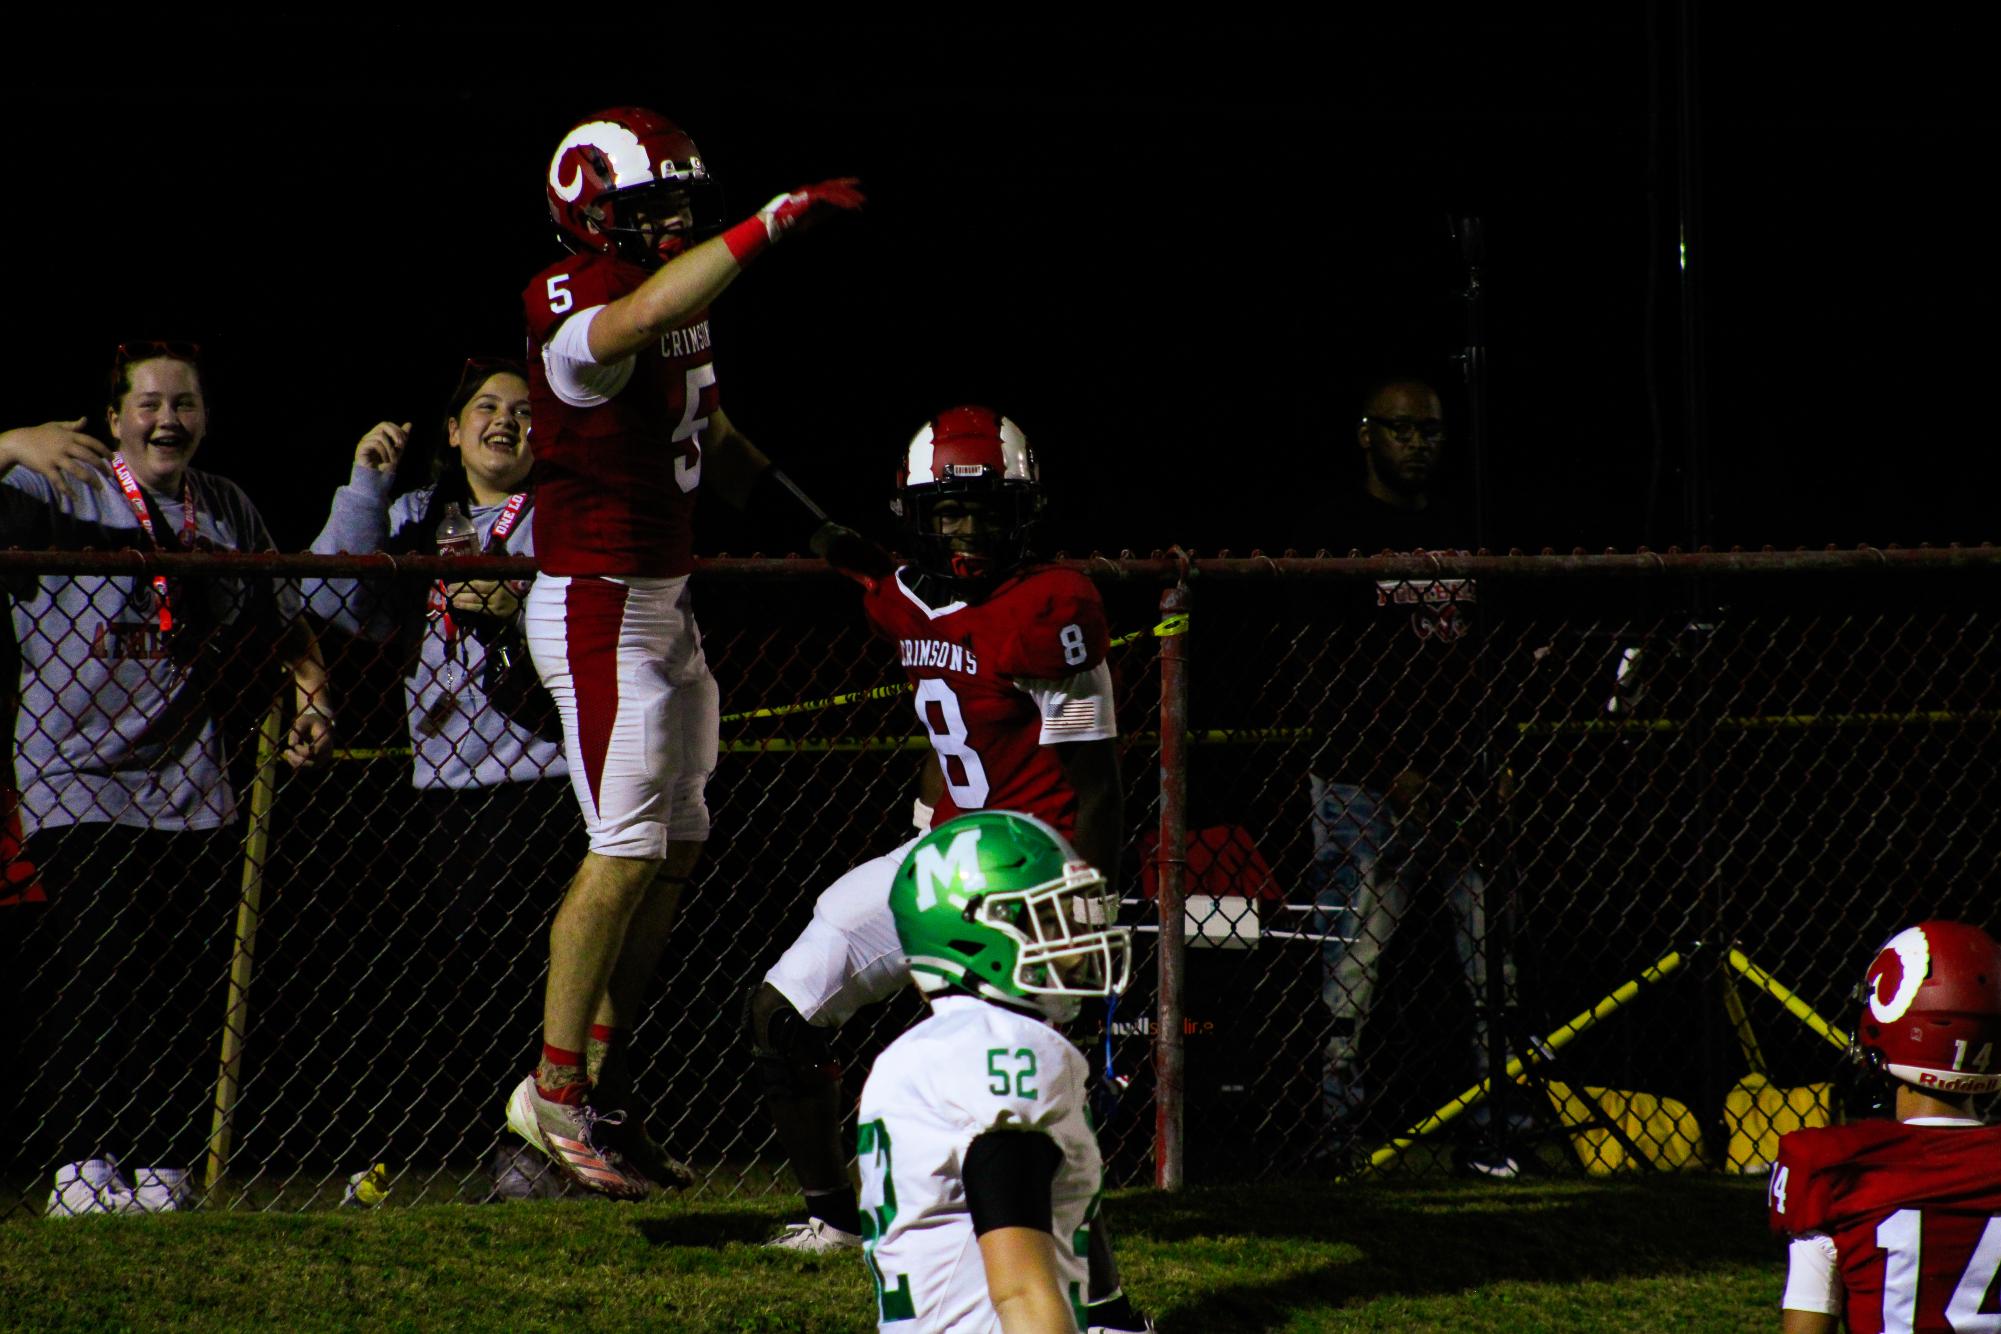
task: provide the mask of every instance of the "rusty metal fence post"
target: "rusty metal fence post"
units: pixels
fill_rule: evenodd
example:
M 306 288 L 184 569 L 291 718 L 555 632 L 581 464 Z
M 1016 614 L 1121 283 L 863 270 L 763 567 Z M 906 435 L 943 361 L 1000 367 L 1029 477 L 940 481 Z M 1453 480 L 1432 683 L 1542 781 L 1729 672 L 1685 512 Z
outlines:
M 1158 840 L 1159 977 L 1155 1045 L 1155 1184 L 1163 1189 L 1176 1190 L 1184 1184 L 1183 1103 L 1185 1068 L 1182 995 L 1185 954 L 1184 923 L 1184 880 L 1187 864 L 1186 828 L 1188 712 L 1187 669 L 1189 615 L 1193 597 L 1185 584 L 1178 584 L 1161 594 L 1160 806 Z
M 257 735 L 255 768 L 244 848 L 241 893 L 235 925 L 225 1017 L 222 1032 L 213 1118 L 203 1182 L 204 1194 L 216 1191 L 226 1176 L 234 1135 L 236 1106 L 241 1086 L 243 1056 L 249 1029 L 249 995 L 254 969 L 256 935 L 261 914 L 278 769 L 287 706 L 281 694 L 261 719 Z

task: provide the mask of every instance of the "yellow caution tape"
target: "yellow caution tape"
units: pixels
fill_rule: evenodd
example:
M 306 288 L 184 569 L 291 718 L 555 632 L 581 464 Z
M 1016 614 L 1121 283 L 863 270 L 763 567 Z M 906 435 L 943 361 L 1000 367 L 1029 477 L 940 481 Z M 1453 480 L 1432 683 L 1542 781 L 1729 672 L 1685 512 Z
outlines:
M 866 690 L 837 695 L 820 700 L 763 708 L 722 716 L 719 721 L 725 723 L 742 721 L 747 719 L 779 717 L 816 711 L 869 699 L 887 698 L 910 692 L 912 686 L 905 684 L 871 688 Z
M 720 718 L 720 723 L 733 723 L 753 719 L 782 717 L 814 712 L 871 699 L 887 698 L 910 692 L 914 688 L 906 683 L 838 695 L 819 700 L 762 708 L 726 715 Z M 1124 647 L 1149 636 L 1158 637 L 1187 634 L 1189 617 L 1182 614 L 1170 617 L 1150 630 L 1137 631 L 1110 640 L 1109 648 Z
M 719 749 L 730 754 L 864 752 L 927 749 L 931 744 L 929 736 L 914 735 L 901 737 L 867 737 L 855 739 L 798 739 L 776 738 L 723 740 Z M 1292 741 L 1317 735 L 1313 729 L 1213 729 L 1190 732 L 1187 740 L 1194 745 L 1254 745 L 1274 741 Z M 331 757 L 337 761 L 371 761 L 412 758 L 410 747 L 336 749 Z M 1121 739 L 1137 744 L 1158 743 L 1158 732 L 1147 731 L 1125 734 Z
M 1642 989 L 1663 980 L 1683 966 L 1684 956 L 1677 950 L 1661 957 L 1635 978 L 1626 982 L 1548 1036 L 1529 1038 L 1527 1056 L 1517 1055 L 1508 1061 L 1500 1078 L 1519 1080 L 1528 1068 L 1548 1060 L 1566 1045 L 1633 1000 Z M 1367 1162 L 1370 1168 L 1381 1168 L 1398 1158 L 1420 1138 L 1429 1135 L 1487 1099 L 1494 1081 L 1491 1076 L 1462 1091 L 1402 1134 L 1374 1151 Z
M 805 714 L 873 699 L 891 698 L 912 692 L 913 686 L 904 683 L 872 688 L 794 704 L 772 706 L 723 715 L 718 721 L 724 724 Z M 856 741 L 748 741 L 724 743 L 723 750 L 731 752 L 876 750 L 915 748 L 930 744 L 926 737 Z M 1233 744 L 1310 735 L 1310 729 L 1265 729 L 1214 730 L 1190 735 L 1190 741 L 1211 744 Z M 1176 613 L 1149 630 L 1140 630 L 1110 640 L 1110 648 L 1121 648 L 1148 637 L 1163 638 L 1189 634 L 1189 615 Z M 414 754 L 410 746 L 393 747 L 350 747 L 334 749 L 331 757 L 338 762 L 409 758 Z
M 1958 713 L 1949 711 L 1873 712 L 1826 715 L 1754 715 L 1701 720 L 1663 719 L 1599 719 L 1515 724 L 1519 735 L 1544 735 L 1614 733 L 1671 733 L 1703 728 L 1715 731 L 1800 730 L 1828 728 L 1956 724 L 2001 721 L 2001 711 L 1983 710 Z

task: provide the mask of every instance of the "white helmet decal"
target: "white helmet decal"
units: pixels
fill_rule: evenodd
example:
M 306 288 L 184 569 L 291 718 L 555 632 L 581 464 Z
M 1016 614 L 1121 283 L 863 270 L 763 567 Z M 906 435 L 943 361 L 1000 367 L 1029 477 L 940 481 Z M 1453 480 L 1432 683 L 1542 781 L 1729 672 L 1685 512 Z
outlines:
M 1009 417 L 997 415 L 1003 481 L 1034 482 L 1037 478 L 1030 447 L 1023 432 Z M 907 485 L 923 485 L 946 480 L 938 474 L 936 459 L 936 421 L 927 421 L 919 429 L 910 442 L 906 452 L 905 475 Z M 953 476 L 980 475 L 985 470 L 969 465 L 953 465 Z M 952 438 L 956 432 L 948 427 L 947 438 Z M 964 410 L 954 410 L 950 417 Z
M 583 167 L 578 164 L 571 180 L 559 179 L 563 158 L 573 147 L 593 146 L 604 153 L 612 169 L 612 187 L 617 188 L 654 179 L 652 164 L 637 135 L 625 126 L 610 121 L 596 121 L 577 126 L 562 140 L 552 158 L 549 170 L 549 185 L 552 191 L 567 202 L 574 202 L 583 190 Z
M 1887 967 L 1873 968 L 1869 980 L 1868 1006 L 1872 1017 L 1880 1023 L 1889 1024 L 1903 1018 L 1930 970 L 1929 944 L 1921 927 L 1913 926 L 1898 933 L 1883 948 L 1882 954 L 1894 953 L 1899 964 L 1894 992 L 1886 999 L 1882 994 L 1882 986 L 1890 971 Z
M 1001 416 L 1000 421 L 1000 432 L 1004 465 L 1004 478 L 1013 481 L 1033 481 L 1034 475 L 1030 466 L 1029 448 L 1024 434 L 1011 419 Z
M 907 478 L 912 485 L 931 481 L 934 477 L 933 426 L 927 421 L 910 441 L 907 457 Z

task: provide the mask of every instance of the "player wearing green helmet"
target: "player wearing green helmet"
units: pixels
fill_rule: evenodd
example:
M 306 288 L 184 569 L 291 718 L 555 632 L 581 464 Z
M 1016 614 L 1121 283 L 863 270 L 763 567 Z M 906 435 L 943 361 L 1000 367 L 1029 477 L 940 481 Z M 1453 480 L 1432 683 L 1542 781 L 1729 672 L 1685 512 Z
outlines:
M 991 810 L 972 814 L 942 825 L 916 843 L 891 881 L 890 905 L 915 983 L 929 996 L 956 989 L 1005 1005 L 1027 1005 L 1059 1024 L 1075 1017 L 1080 996 L 1103 996 L 1123 989 L 1130 974 L 1130 934 L 1115 925 L 1118 902 L 1101 873 L 1084 862 L 1056 830 L 1031 816 Z
M 1086 1060 L 1051 1024 L 1074 1018 L 1082 997 L 1109 995 L 1125 985 L 1130 969 L 1130 931 L 1114 925 L 1117 902 L 1103 879 L 1054 828 L 1028 815 L 986 810 L 946 822 L 918 841 L 898 866 L 888 900 L 912 976 L 930 1001 L 931 1015 L 883 1050 L 869 1076 L 859 1105 L 860 1223 L 882 1326 L 951 1332 L 1004 1328 L 1079 1329 L 1096 1325 L 1084 1306 L 1103 1164 L 1086 1113 Z

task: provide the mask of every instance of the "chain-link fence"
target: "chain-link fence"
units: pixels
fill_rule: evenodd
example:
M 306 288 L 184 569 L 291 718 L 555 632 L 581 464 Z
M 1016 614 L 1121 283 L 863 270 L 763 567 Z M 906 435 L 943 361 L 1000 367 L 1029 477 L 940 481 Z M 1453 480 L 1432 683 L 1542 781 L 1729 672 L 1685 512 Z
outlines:
M 1244 1179 L 1314 1167 L 1334 1172 L 1542 1163 L 1553 1168 L 1756 1167 L 1777 1130 L 1824 1114 L 1833 1047 L 1863 955 L 1893 927 L 1936 913 L 1990 925 L 1988 743 L 1995 719 L 1995 552 L 1835 556 L 1086 562 L 1114 619 L 1129 840 L 1120 878 L 1140 939 L 1133 990 L 1081 1039 L 1100 1065 L 1098 1123 L 1114 1180 Z M 438 575 L 526 578 L 525 561 L 14 554 L 19 815 L 0 898 L 15 1049 L 0 1212 L 39 1214 L 64 1165 L 116 1162 L 124 1179 L 231 1209 L 329 1206 L 377 1162 L 396 1201 L 491 1199 L 541 1182 L 503 1129 L 502 1098 L 536 1053 L 548 922 L 584 847 L 574 801 L 501 615 L 459 615 L 446 654 L 428 606 Z M 638 1098 L 664 1140 L 718 1192 L 785 1190 L 740 1034 L 741 999 L 841 872 L 907 838 L 911 794 L 925 753 L 894 657 L 869 636 L 851 586 L 808 562 L 716 560 L 696 576 L 696 610 L 725 699 L 724 756 L 708 790 L 715 828 L 634 1043 Z M 273 582 L 303 595 L 331 675 L 339 745 L 331 764 L 290 768 L 289 598 Z M 910 994 L 851 1022 L 836 1040 L 854 1094 L 875 1051 L 918 1014 Z M 1524 1080 L 1461 1100 L 1498 1058 Z M 184 620 L 157 636 L 156 571 Z
M 1889 931 L 1931 915 L 1997 925 L 1990 880 L 1997 653 L 1995 553 L 1946 551 L 1639 557 L 1202 562 L 1194 586 L 1188 816 L 1186 1007 L 1186 1150 L 1191 1177 L 1244 1178 L 1321 1165 L 1337 1173 L 1419 1171 L 1763 1169 L 1782 1131 L 1827 1117 L 1860 971 Z M 1522 1075 L 1488 1100 L 1481 1084 L 1491 1069 Z

